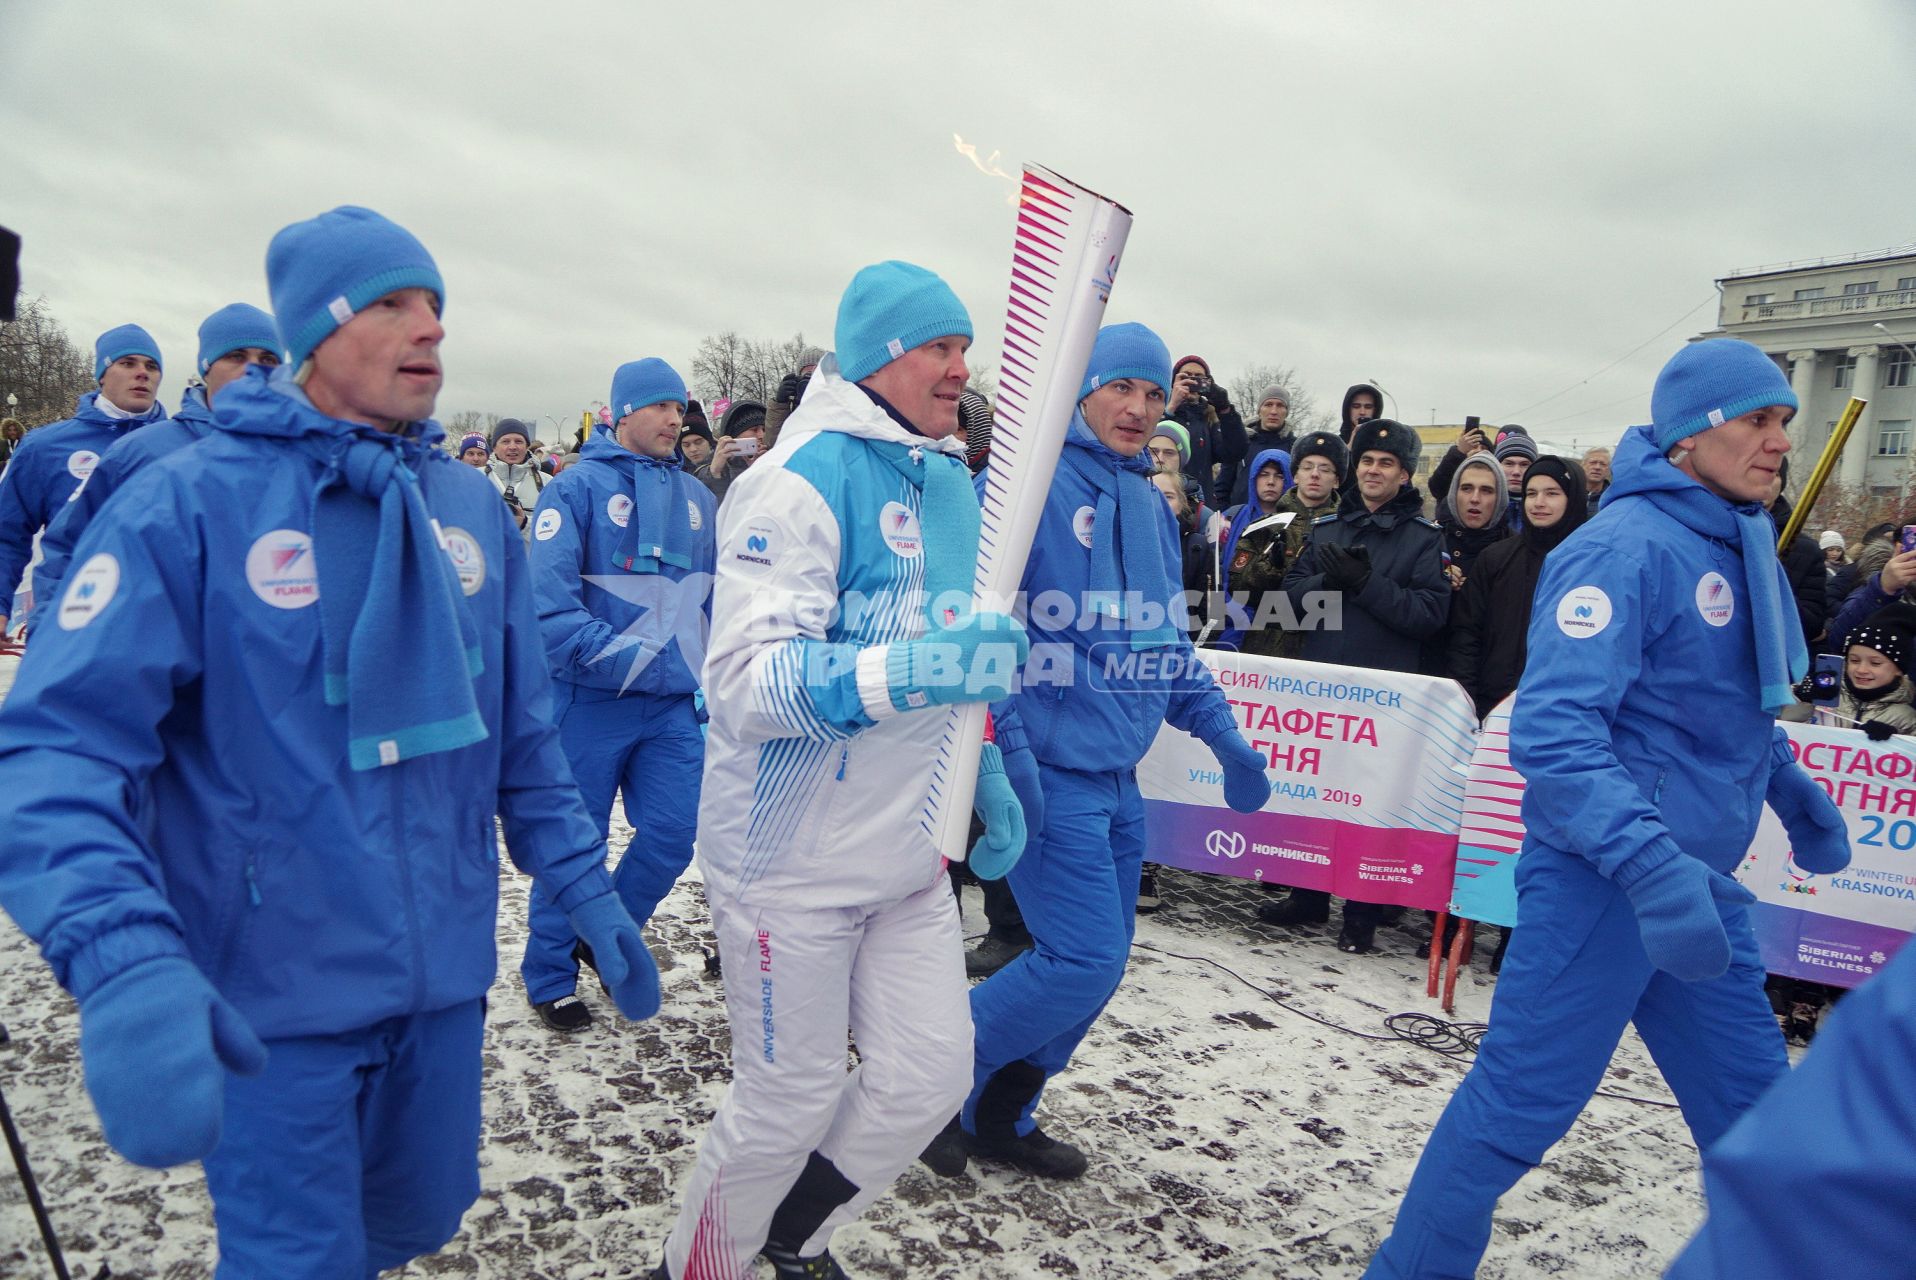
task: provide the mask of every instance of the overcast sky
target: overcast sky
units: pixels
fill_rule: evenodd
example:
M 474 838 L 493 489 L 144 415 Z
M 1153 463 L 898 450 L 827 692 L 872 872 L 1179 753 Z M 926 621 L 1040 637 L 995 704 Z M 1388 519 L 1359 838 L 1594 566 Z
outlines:
M 436 256 L 448 290 L 442 419 L 464 408 L 542 418 L 547 439 L 605 394 L 618 362 L 658 354 L 687 374 L 700 336 L 724 330 L 829 343 L 838 295 L 859 265 L 899 256 L 939 270 L 972 308 L 980 360 L 996 364 L 1011 233 L 1010 185 L 983 175 L 953 147 L 956 133 L 1014 173 L 1028 159 L 1124 202 L 1136 218 L 1107 318 L 1151 324 L 1177 354 L 1203 353 L 1222 382 L 1253 360 L 1295 366 L 1301 388 L 1333 404 L 1350 381 L 1378 379 L 1406 421 L 1523 420 L 1549 442 L 1592 444 L 1645 417 L 1654 372 L 1683 339 L 1715 323 L 1714 279 L 1740 268 L 1916 241 L 1916 179 L 1907 132 L 1916 115 L 1916 7 L 1903 0 L 1593 4 L 1296 2 L 849 4 L 381 3 L 136 5 L 0 0 L 0 220 L 25 236 L 25 291 L 43 295 L 78 343 L 129 319 L 151 328 L 168 358 L 169 404 L 191 364 L 198 320 L 233 299 L 265 305 L 264 247 L 279 226 L 344 202 L 370 205 L 412 229 Z M 1666 328 L 1668 332 L 1600 377 L 1532 409 Z

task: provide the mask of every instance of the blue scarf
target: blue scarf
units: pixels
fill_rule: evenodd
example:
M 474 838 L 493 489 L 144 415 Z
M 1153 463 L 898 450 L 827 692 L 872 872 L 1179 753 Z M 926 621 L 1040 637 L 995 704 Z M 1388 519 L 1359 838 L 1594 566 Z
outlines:
M 484 669 L 476 628 L 413 471 L 401 461 L 397 440 L 356 434 L 343 438 L 301 437 L 302 448 L 327 464 L 314 492 L 314 550 L 323 638 L 325 702 L 347 708 L 349 763 L 354 770 L 366 770 L 483 741 L 488 735 L 475 699 L 473 680 Z M 462 654 L 463 660 L 448 664 L 448 654 Z
M 1172 624 L 1166 593 L 1172 580 L 1165 564 L 1162 528 L 1170 513 L 1162 495 L 1147 478 L 1151 466 L 1143 454 L 1127 458 L 1098 441 L 1079 411 L 1074 413 L 1061 458 L 1096 493 L 1086 608 L 1091 615 L 1108 617 L 1127 628 L 1130 648 L 1141 649 L 1173 645 L 1182 635 Z M 1140 626 L 1132 611 L 1156 609 L 1160 615 L 1155 626 Z
M 1734 504 L 1708 490 L 1662 458 L 1645 427 L 1632 427 L 1619 444 L 1617 462 L 1628 464 L 1605 495 L 1605 504 L 1629 496 L 1642 496 L 1696 533 L 1738 549 L 1743 560 L 1746 596 L 1750 603 L 1761 704 L 1772 715 L 1795 702 L 1791 687 L 1807 673 L 1809 660 L 1790 585 L 1776 550 L 1776 526 L 1759 503 Z
M 657 459 L 628 452 L 633 461 L 633 509 L 614 556 L 614 565 L 636 574 L 659 574 L 665 565 L 688 571 L 693 568 L 693 535 L 688 500 L 681 493 L 677 478 L 681 473 L 679 458 Z
M 981 512 L 970 473 L 959 457 L 926 448 L 885 441 L 872 441 L 872 448 L 920 492 L 921 547 L 924 558 L 923 590 L 928 628 L 935 631 L 954 623 L 953 596 L 969 601 L 976 581 Z

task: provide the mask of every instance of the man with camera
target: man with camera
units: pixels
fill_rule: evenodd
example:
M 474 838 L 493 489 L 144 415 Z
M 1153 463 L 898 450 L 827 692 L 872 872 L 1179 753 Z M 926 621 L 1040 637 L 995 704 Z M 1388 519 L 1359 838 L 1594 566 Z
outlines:
M 531 430 L 518 419 L 505 418 L 495 427 L 491 440 L 491 461 L 486 470 L 495 487 L 500 491 L 522 533 L 527 530 L 529 510 L 535 506 L 548 477 L 529 459 Z
M 1242 423 L 1222 389 L 1214 383 L 1208 365 L 1200 356 L 1184 356 L 1176 365 L 1165 416 L 1185 428 L 1190 438 L 1190 453 L 1184 464 L 1184 473 L 1197 481 L 1202 501 L 1221 510 L 1226 504 L 1239 467 L 1244 461 L 1245 437 Z
M 707 462 L 695 470 L 694 476 L 706 484 L 716 498 L 723 500 L 731 485 L 765 450 L 767 408 L 757 401 L 737 400 L 730 405 L 721 419 L 720 434 Z

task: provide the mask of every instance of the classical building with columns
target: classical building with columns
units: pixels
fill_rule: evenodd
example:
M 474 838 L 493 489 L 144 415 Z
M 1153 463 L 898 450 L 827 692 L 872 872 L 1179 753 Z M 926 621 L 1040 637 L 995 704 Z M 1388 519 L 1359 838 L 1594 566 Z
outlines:
M 1909 483 L 1916 460 L 1911 420 L 1916 417 L 1916 243 L 1901 248 L 1761 267 L 1720 278 L 1718 328 L 1697 337 L 1733 336 L 1754 343 L 1774 358 L 1789 377 L 1802 406 L 1790 430 L 1803 473 L 1820 452 L 1851 395 L 1869 402 L 1853 432 L 1835 477 L 1845 484 L 1897 490 Z

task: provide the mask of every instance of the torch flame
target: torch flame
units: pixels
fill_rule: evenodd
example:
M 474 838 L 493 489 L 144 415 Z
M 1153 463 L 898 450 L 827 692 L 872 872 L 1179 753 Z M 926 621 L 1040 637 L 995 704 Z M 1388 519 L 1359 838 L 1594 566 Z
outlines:
M 1012 184 L 1014 189 L 1007 197 L 1007 203 L 1016 208 L 1019 202 L 1016 179 L 999 165 L 1000 151 L 994 149 L 986 159 L 981 160 L 976 146 L 965 142 L 960 134 L 954 133 L 954 144 L 957 152 L 969 160 L 977 170 L 987 176 L 1002 179 Z

